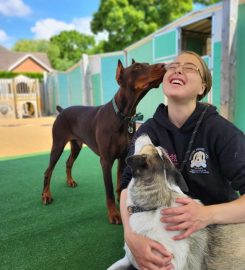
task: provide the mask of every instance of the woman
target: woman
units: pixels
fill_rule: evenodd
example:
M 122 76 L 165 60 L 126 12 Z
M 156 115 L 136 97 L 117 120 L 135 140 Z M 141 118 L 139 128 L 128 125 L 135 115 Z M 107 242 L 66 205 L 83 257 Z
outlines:
M 161 221 L 167 223 L 166 230 L 180 231 L 175 240 L 180 240 L 189 236 L 194 232 L 212 224 L 240 223 L 245 221 L 245 183 L 245 138 L 242 132 L 218 114 L 215 107 L 197 102 L 208 93 L 211 87 L 211 75 L 203 59 L 195 53 L 186 51 L 181 53 L 174 62 L 166 66 L 167 71 L 163 79 L 163 91 L 168 99 L 168 106 L 159 105 L 153 117 L 143 124 L 136 133 L 135 138 L 144 133 L 148 134 L 152 141 L 156 146 L 160 145 L 166 149 L 172 161 L 180 170 L 186 181 L 189 188 L 188 195 L 202 201 L 204 205 L 200 205 L 190 198 L 176 199 L 181 206 L 163 210 Z M 127 186 L 131 178 L 131 170 L 127 167 L 123 173 L 120 207 L 124 228 L 125 240 L 135 257 L 138 265 L 143 270 L 153 270 L 157 269 L 166 270 L 173 269 L 171 262 L 172 256 L 165 248 L 158 243 L 134 233 L 128 223 L 129 214 L 126 207 Z M 130 148 L 129 155 L 134 152 L 133 142 Z M 239 198 L 237 190 L 242 194 Z

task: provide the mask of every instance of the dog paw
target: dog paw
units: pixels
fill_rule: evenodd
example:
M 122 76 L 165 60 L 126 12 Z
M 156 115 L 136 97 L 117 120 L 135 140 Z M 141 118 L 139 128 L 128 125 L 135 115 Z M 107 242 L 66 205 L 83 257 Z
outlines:
M 43 205 L 47 205 L 52 203 L 53 201 L 53 200 L 50 190 L 45 190 L 47 191 L 43 191 L 42 196 L 42 201 Z
M 111 224 L 115 224 L 118 225 L 122 224 L 122 222 L 121 218 L 120 213 L 115 213 L 111 215 L 109 215 L 109 221 Z
M 42 200 L 42 204 L 45 205 L 51 204 L 53 202 L 53 198 L 51 197 L 44 197 L 43 195 Z
M 78 186 L 77 185 L 77 184 L 74 180 L 70 179 L 68 181 L 67 179 L 67 184 L 68 186 L 73 188 Z

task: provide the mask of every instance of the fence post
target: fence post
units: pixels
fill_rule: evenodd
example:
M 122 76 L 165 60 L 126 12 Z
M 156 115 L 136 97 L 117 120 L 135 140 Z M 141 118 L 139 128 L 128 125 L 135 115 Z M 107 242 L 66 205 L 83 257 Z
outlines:
M 82 59 L 83 59 L 82 63 L 83 71 L 83 79 L 84 99 L 85 104 L 83 105 L 92 105 L 92 94 L 91 79 L 91 75 L 89 71 L 89 59 L 88 55 L 84 54 L 83 53 Z
M 237 23 L 238 5 L 239 0 L 223 0 L 223 7 L 222 30 L 222 55 L 221 78 L 221 106 L 220 111 L 222 116 L 223 116 L 233 122 L 234 114 L 235 87 L 235 74 L 236 54 L 235 50 L 236 44 L 236 29 Z

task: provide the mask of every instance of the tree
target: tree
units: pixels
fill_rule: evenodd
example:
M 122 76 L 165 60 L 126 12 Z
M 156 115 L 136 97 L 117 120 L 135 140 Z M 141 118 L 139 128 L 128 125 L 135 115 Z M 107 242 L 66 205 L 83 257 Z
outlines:
M 12 49 L 13 51 L 22 52 L 40 52 L 47 53 L 48 49 L 49 49 L 50 45 L 49 41 L 45 40 L 31 40 L 23 39 L 16 42 Z
M 98 11 L 93 15 L 93 19 L 91 23 L 91 28 L 94 34 L 104 31 L 107 31 L 109 35 L 108 41 L 104 42 L 104 51 L 111 51 L 120 50 L 148 35 L 152 33 L 161 27 L 180 17 L 184 14 L 192 10 L 193 0 L 182 1 L 184 0 L 101 0 Z M 217 0 L 197 0 L 197 2 L 207 5 L 219 1 Z
M 103 51 L 103 42 L 95 46 L 95 40 L 93 36 L 82 34 L 74 30 L 70 31 L 64 31 L 57 35 L 51 37 L 50 41 L 44 40 L 21 40 L 16 43 L 12 49 L 12 50 L 22 52 L 40 52 L 47 53 L 49 59 L 53 68 L 59 70 L 65 70 L 67 69 L 76 63 L 81 59 L 83 53 L 95 53 Z
M 88 53 L 95 45 L 95 40 L 93 36 L 82 34 L 77 31 L 73 30 L 71 31 L 63 31 L 58 35 L 51 37 L 50 42 L 52 44 L 58 47 L 60 52 L 59 59 L 58 63 L 62 63 L 63 61 L 68 62 L 72 65 L 79 61 L 81 58 L 83 53 Z

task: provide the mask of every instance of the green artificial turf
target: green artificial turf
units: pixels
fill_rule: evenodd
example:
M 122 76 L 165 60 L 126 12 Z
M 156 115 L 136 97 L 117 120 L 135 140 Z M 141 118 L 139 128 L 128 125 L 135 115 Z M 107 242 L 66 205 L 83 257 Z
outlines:
M 41 204 L 41 194 L 43 186 L 43 174 L 48 164 L 49 154 L 44 154 L 22 157 L 0 161 L 0 196 L 1 200 L 0 207 L 0 270 L 8 270 L 27 269 L 36 270 L 63 270 L 105 270 L 111 264 L 124 255 L 123 248 L 123 230 L 121 225 L 110 225 L 107 218 L 107 210 L 105 204 L 105 193 L 101 170 L 98 157 L 85 147 L 81 152 L 74 166 L 73 175 L 78 184 L 78 188 L 70 188 L 66 186 L 65 177 L 65 162 L 70 152 L 64 152 L 54 171 L 51 183 L 51 190 L 54 200 L 51 205 L 45 206 Z M 116 174 L 114 165 L 113 171 L 114 179 Z

